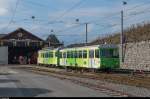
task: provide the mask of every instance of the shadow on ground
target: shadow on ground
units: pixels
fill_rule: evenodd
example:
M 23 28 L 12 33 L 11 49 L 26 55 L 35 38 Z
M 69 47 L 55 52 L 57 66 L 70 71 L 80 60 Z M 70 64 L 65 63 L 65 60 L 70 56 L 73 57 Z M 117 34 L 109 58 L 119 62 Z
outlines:
M 4 83 L 15 82 L 13 83 L 19 82 L 19 80 L 15 80 L 7 79 L 0 79 L 0 83 Z
M 0 73 L 0 76 L 7 75 L 11 75 L 11 73 Z
M 38 96 L 42 94 L 52 93 L 52 91 L 50 90 L 38 88 L 0 88 L 0 97 L 34 97 Z

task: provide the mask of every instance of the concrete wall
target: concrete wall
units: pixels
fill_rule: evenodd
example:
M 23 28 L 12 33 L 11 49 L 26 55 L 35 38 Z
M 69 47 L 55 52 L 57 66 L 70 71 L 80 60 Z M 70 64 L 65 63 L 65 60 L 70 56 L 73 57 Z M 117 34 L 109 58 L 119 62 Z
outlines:
M 130 69 L 143 70 L 150 71 L 150 41 L 141 41 L 143 42 L 134 43 L 130 43 L 126 44 L 126 45 L 125 49 L 126 47 L 125 54 L 124 63 L 121 64 L 121 68 L 124 69 Z M 121 54 L 121 51 L 120 52 Z
M 8 47 L 0 47 L 0 64 L 8 64 Z

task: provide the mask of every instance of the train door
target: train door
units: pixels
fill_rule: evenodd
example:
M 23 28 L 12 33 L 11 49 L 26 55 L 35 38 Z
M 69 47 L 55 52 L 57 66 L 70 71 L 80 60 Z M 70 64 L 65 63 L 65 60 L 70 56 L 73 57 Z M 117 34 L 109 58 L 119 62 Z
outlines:
M 94 60 L 94 50 L 90 50 L 89 53 L 89 65 L 90 67 L 88 68 L 94 68 L 94 63 L 95 65 Z

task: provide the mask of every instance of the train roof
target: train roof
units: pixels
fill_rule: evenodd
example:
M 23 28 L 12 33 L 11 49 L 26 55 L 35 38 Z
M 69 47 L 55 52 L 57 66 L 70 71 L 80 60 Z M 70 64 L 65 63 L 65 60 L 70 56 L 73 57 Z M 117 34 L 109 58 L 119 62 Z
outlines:
M 62 48 L 56 48 L 46 47 L 41 50 L 39 50 L 39 52 L 44 51 L 56 50 L 60 50 Z
M 73 47 L 69 48 L 71 47 L 67 48 L 68 47 L 64 48 L 52 48 L 46 47 L 48 48 L 44 48 L 41 50 L 39 50 L 39 52 L 42 51 L 57 50 L 61 50 L 68 49 L 70 50 L 75 49 L 84 49 L 89 48 L 93 49 L 100 48 L 118 48 L 118 45 L 112 44 L 102 44 L 100 45 L 95 45 L 87 46 Z
M 62 49 L 62 50 L 65 49 L 73 49 L 78 48 L 76 49 L 83 48 L 94 48 L 92 49 L 97 48 L 118 48 L 118 45 L 112 44 L 100 44 L 102 45 L 97 45 L 85 46 L 76 47 L 68 48 L 67 47 Z

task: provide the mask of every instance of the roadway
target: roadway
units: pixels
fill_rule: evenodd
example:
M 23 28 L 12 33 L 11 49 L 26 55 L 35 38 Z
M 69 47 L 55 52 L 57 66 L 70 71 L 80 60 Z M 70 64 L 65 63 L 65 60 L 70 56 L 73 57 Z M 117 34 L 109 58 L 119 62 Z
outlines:
M 78 85 L 68 81 L 58 79 L 51 76 L 46 75 L 42 75 L 31 72 L 21 69 L 12 69 L 12 66 L 0 66 L 0 97 L 109 97 L 109 96 L 103 93 L 99 93 L 101 92 L 82 86 Z

